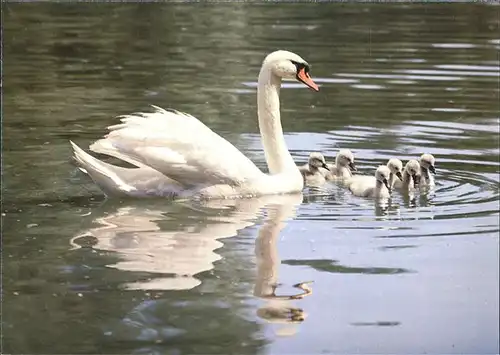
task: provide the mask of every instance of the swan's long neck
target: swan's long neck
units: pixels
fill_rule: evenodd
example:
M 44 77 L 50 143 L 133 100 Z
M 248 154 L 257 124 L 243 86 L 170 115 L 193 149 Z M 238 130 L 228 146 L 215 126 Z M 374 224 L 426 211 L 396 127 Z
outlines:
M 280 107 L 279 94 L 281 83 L 281 78 L 273 74 L 270 68 L 264 65 L 261 69 L 258 81 L 258 110 L 259 126 L 263 144 L 266 159 L 270 174 L 274 175 L 289 170 L 298 170 L 288 150 L 283 133 L 280 116 Z

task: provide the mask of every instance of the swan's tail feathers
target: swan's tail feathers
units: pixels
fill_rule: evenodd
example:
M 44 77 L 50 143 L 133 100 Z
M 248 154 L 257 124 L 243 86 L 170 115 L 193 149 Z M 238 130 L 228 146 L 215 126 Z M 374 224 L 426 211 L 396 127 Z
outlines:
M 106 155 L 111 156 L 124 161 L 137 167 L 142 168 L 146 166 L 131 157 L 120 152 L 109 140 L 105 139 L 100 139 L 90 145 L 89 149 L 93 152 Z
M 117 175 L 113 165 L 101 161 L 87 153 L 73 142 L 69 141 L 73 149 L 73 156 L 80 170 L 88 175 L 100 188 L 106 195 L 120 195 L 132 193 L 135 189 L 135 187 L 131 186 L 124 181 Z

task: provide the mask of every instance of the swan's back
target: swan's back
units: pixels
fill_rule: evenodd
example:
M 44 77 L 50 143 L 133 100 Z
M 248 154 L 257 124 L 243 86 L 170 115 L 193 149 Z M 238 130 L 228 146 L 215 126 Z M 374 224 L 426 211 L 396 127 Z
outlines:
M 95 152 L 111 155 L 125 160 L 136 161 L 160 172 L 188 188 L 203 185 L 227 184 L 238 186 L 243 184 L 250 180 L 259 178 L 263 173 L 245 156 L 230 143 L 214 132 L 196 118 L 188 114 L 177 111 L 170 111 L 154 106 L 155 111 L 151 113 L 137 113 L 129 115 L 121 116 L 121 123 L 108 127 L 109 132 L 107 136 L 91 145 L 90 149 Z

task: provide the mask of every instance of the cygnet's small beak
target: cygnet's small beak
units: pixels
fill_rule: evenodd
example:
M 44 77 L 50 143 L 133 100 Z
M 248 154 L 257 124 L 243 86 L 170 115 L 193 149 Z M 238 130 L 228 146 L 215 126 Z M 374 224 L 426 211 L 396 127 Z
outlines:
M 349 168 L 353 171 L 357 171 L 357 169 L 354 163 L 355 162 L 349 162 Z
M 434 165 L 430 165 L 429 168 L 430 171 L 434 174 L 436 174 L 435 166 Z
M 421 177 L 420 175 L 415 174 L 411 177 L 413 178 L 414 185 L 417 186 L 419 185 Z
M 302 68 L 297 72 L 297 79 L 313 90 L 317 92 L 319 91 L 319 88 L 315 82 L 314 84 L 314 82 L 308 73 L 306 73 L 305 68 L 306 67 Z
M 397 171 L 399 172 L 396 172 L 396 176 L 402 181 L 403 181 L 403 177 L 401 173 L 402 172 Z
M 322 167 L 327 170 L 330 171 L 330 170 L 326 163 L 323 163 Z

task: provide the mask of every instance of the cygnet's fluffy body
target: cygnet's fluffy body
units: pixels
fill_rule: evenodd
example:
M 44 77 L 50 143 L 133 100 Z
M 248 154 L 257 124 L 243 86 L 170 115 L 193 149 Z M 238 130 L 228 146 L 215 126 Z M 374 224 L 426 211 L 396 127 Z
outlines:
M 396 188 L 401 189 L 404 191 L 409 191 L 417 187 L 421 180 L 421 170 L 419 162 L 413 159 L 407 162 L 404 168 L 403 173 L 403 177 L 402 181 L 395 181 L 394 186 Z
M 309 155 L 308 163 L 299 167 L 299 171 L 300 171 L 304 179 L 304 183 L 307 185 L 320 185 L 326 182 L 325 177 L 329 169 L 327 165 L 324 156 L 320 153 L 314 152 Z
M 435 184 L 434 176 L 432 176 L 436 173 L 435 166 L 435 159 L 433 155 L 427 153 L 423 153 L 419 159 L 419 163 L 421 168 L 421 176 L 422 174 L 421 182 L 421 186 L 434 186 Z
M 335 160 L 335 164 L 328 164 L 329 172 L 324 176 L 328 180 L 343 180 L 352 177 L 352 172 L 357 170 L 354 163 L 354 155 L 350 150 L 346 149 L 341 149 L 338 153 Z
M 385 165 L 380 165 L 377 169 L 375 173 L 375 182 L 371 179 L 351 179 L 348 186 L 349 190 L 356 196 L 364 197 L 379 198 L 389 198 L 391 192 L 389 184 L 389 179 L 391 172 L 389 168 Z

